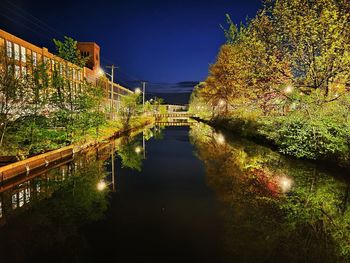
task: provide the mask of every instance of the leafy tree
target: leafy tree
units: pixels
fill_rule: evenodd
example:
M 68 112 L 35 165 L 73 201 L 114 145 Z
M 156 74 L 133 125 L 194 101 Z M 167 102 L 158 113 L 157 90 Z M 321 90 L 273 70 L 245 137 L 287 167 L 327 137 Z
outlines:
M 80 52 L 77 47 L 77 41 L 69 37 L 65 36 L 63 42 L 59 40 L 53 39 L 54 44 L 55 44 L 58 56 L 68 61 L 81 67 L 84 67 L 89 58 L 90 57 L 82 57 Z
M 35 86 L 33 79 L 27 76 L 21 76 L 16 72 L 15 67 L 15 61 L 10 59 L 6 59 L 6 54 L 5 56 L 4 50 L 0 50 L 0 96 L 0 126 L 1 130 L 0 139 L 0 146 L 2 146 L 5 136 L 6 132 L 11 124 L 17 120 L 30 114 L 30 109 L 26 106 L 33 103 L 33 90 Z
M 292 78 L 293 85 L 303 92 L 308 94 L 317 89 L 321 89 L 328 101 L 335 95 L 331 90 L 335 85 L 344 85 L 350 88 L 349 81 L 350 55 L 350 30 L 349 26 L 350 18 L 350 14 L 346 10 L 346 1 L 328 0 L 311 1 L 305 0 L 291 0 L 289 1 L 270 1 L 269 12 L 273 29 L 270 36 L 271 48 L 277 49 L 281 57 L 290 61 L 293 73 Z
M 132 117 L 136 117 L 142 113 L 142 109 L 141 98 L 139 94 L 133 93 L 121 97 L 120 103 L 120 107 L 118 112 L 118 116 L 124 128 L 129 128 Z
M 122 167 L 133 169 L 137 171 L 141 171 L 142 165 L 143 156 L 141 152 L 145 149 L 141 149 L 140 143 L 138 140 L 134 140 L 128 141 L 130 140 L 126 139 L 123 144 L 119 147 L 117 151 L 119 156 L 120 156 L 122 163 Z M 139 151 L 136 149 L 140 149 Z

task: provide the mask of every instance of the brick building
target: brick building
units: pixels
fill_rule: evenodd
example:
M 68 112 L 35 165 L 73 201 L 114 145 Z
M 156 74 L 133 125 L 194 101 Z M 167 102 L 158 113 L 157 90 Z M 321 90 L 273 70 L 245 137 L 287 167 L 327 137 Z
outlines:
M 32 44 L 3 30 L 0 29 L 0 48 L 5 51 L 4 56 L 14 61 L 14 71 L 16 76 L 20 77 L 24 75 L 29 74 L 32 67 L 37 65 L 42 62 L 48 65 L 49 75 L 51 75 L 55 69 L 62 76 L 71 83 L 73 88 L 77 91 L 80 83 L 85 80 L 96 85 L 98 84 L 104 87 L 109 105 L 112 103 L 111 97 L 113 97 L 114 108 L 118 109 L 120 97 L 134 92 L 118 84 L 113 83 L 113 96 L 111 96 L 111 91 L 112 83 L 106 78 L 101 78 L 100 71 L 100 48 L 95 42 L 78 42 L 77 46 L 83 56 L 89 56 L 86 66 L 82 68 L 51 53 L 44 47 L 39 47 Z

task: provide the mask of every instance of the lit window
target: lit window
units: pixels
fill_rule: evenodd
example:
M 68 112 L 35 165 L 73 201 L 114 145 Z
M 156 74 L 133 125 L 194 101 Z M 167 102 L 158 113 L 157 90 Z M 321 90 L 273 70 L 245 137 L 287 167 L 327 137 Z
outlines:
M 8 74 L 13 74 L 13 69 L 12 65 L 8 65 Z
M 14 56 L 15 60 L 18 60 L 18 62 L 20 58 L 20 54 L 19 45 L 18 44 L 14 44 Z
M 61 63 L 59 66 L 59 73 L 61 77 L 62 75 L 63 70 L 63 66 Z
M 22 62 L 26 62 L 26 51 L 25 47 L 21 46 L 21 60 Z
M 12 42 L 8 41 L 6 41 L 6 45 L 7 55 L 10 59 L 11 58 L 13 57 Z
M 36 192 L 40 193 L 41 191 L 40 182 L 38 182 L 36 186 Z
M 54 71 L 55 71 L 55 61 L 53 60 L 51 60 L 51 66 L 52 66 L 51 70 Z
M 23 77 L 27 75 L 27 72 L 26 67 L 22 67 L 22 75 Z
M 19 207 L 22 207 L 24 204 L 24 190 L 21 190 L 19 193 Z
M 30 202 L 30 198 L 31 194 L 30 192 L 30 188 L 26 188 L 25 191 L 25 202 L 28 203 Z
M 12 197 L 12 209 L 16 209 L 17 207 L 17 194 L 13 194 Z
M 34 67 L 35 66 L 37 66 L 37 53 L 36 52 L 32 52 L 32 58 Z
M 15 77 L 18 78 L 19 78 L 20 74 L 20 67 L 17 65 L 15 65 Z
M 72 71 L 73 76 L 73 80 L 75 80 L 76 74 L 75 76 L 76 73 L 74 68 Z

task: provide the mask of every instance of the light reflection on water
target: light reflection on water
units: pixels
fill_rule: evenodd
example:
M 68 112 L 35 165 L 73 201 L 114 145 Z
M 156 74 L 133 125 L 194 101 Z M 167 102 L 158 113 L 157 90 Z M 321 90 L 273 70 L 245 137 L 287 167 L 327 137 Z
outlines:
M 145 258 L 155 260 L 171 254 L 174 260 L 186 258 L 194 262 L 274 262 L 347 262 L 350 252 L 350 219 L 349 202 L 350 184 L 313 164 L 284 157 L 268 148 L 240 139 L 232 137 L 203 124 L 190 122 L 189 127 L 163 127 L 169 125 L 168 121 L 145 131 L 135 137 L 124 137 L 70 160 L 54 169 L 43 171 L 8 187 L 2 186 L 0 196 L 0 251 L 4 258 L 15 258 L 18 263 L 29 259 L 35 260 L 50 255 L 51 262 L 82 261 L 96 262 L 101 250 L 122 260 L 124 256 L 139 262 Z M 152 247 L 158 247 L 159 251 L 153 251 Z M 146 238 L 149 242 L 141 242 Z M 135 249 L 140 253 L 133 253 Z
M 192 128 L 190 135 L 192 142 L 195 146 L 197 157 L 205 163 L 206 174 L 208 185 L 214 189 L 223 205 L 222 213 L 225 224 L 226 233 L 225 242 L 226 251 L 238 262 L 348 262 L 350 255 L 350 241 L 349 180 L 339 178 L 335 178 L 333 172 L 323 170 L 314 164 L 285 157 L 267 148 L 242 139 L 222 135 L 206 125 L 198 123 Z M 344 178 L 348 176 L 347 172 L 343 171 Z

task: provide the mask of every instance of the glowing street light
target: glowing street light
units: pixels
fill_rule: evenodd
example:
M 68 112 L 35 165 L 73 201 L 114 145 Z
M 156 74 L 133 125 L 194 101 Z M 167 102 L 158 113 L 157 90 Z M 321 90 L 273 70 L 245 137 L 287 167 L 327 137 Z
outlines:
M 284 91 L 284 93 L 289 94 L 293 92 L 293 87 L 289 85 L 289 86 L 286 87 Z
M 224 106 L 225 104 L 225 102 L 222 98 L 220 101 L 219 99 L 219 104 L 220 106 Z
M 142 92 L 140 88 L 136 88 L 135 91 L 136 94 L 141 94 L 141 92 Z
M 105 73 L 103 69 L 101 68 L 98 70 L 98 74 L 101 76 L 105 75 Z
M 138 154 L 142 152 L 142 147 L 138 146 L 136 147 L 135 148 L 135 152 Z
M 102 180 L 100 181 L 99 181 L 97 185 L 97 189 L 98 191 L 102 191 L 106 188 L 107 184 Z

